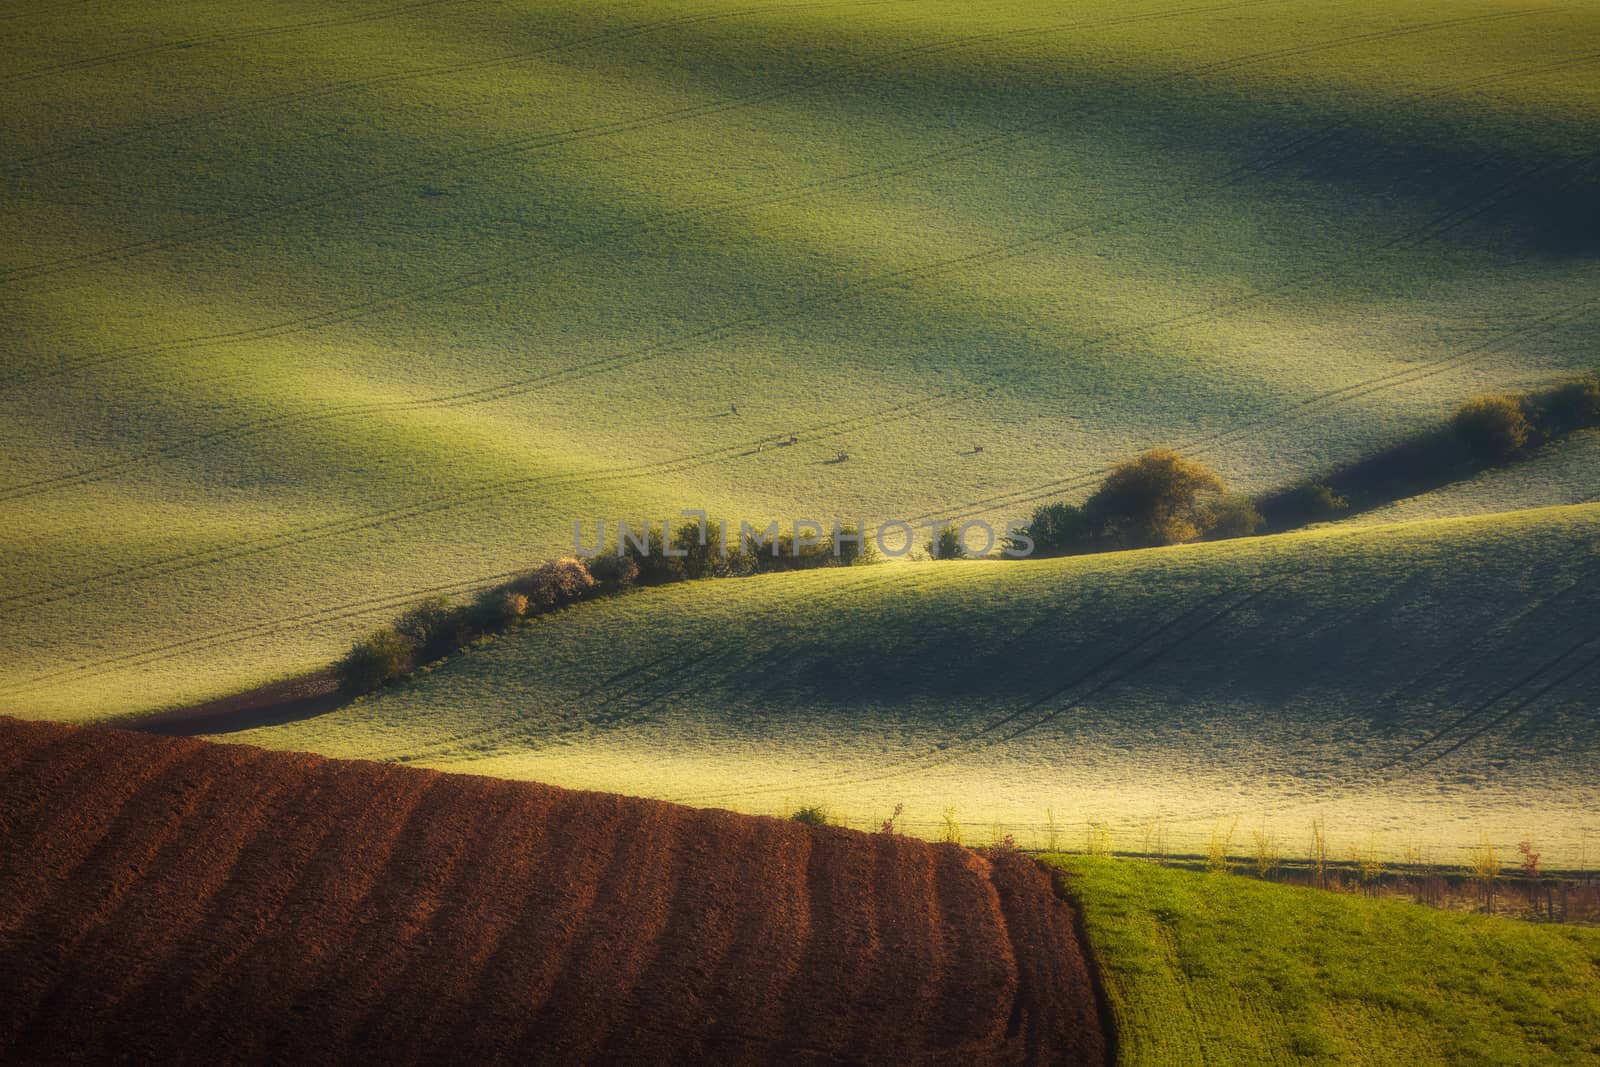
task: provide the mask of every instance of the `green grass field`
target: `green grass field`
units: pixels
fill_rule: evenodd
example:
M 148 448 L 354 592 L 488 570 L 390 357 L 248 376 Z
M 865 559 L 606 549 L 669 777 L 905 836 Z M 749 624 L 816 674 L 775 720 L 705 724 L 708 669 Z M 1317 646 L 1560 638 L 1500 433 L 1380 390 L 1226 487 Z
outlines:
M 1172 851 L 1201 852 L 1212 831 L 1238 821 L 1234 847 L 1243 852 L 1256 828 L 1275 834 L 1286 854 L 1303 855 L 1312 817 L 1324 817 L 1340 857 L 1352 845 L 1458 864 L 1486 832 L 1508 856 L 1522 837 L 1534 836 L 1552 866 L 1600 857 L 1600 764 L 1592 695 L 1600 673 L 1600 505 L 1381 527 L 1329 527 L 1266 538 L 1057 560 L 938 562 L 701 581 L 643 591 L 545 616 L 385 693 L 311 720 L 232 734 L 247 743 L 430 766 L 776 814 L 817 802 L 861 827 L 905 804 L 902 826 L 935 837 L 951 807 L 969 842 L 986 842 L 997 827 L 1044 847 L 1054 820 L 1061 842 L 1082 846 L 1086 823 L 1105 822 L 1124 851 L 1158 831 Z
M 1544 448 L 1528 458 L 1504 467 L 1491 468 L 1475 477 L 1359 514 L 1343 521 L 1350 524 L 1388 524 L 1440 518 L 1490 514 L 1534 508 L 1600 502 L 1600 431 L 1586 430 Z
M 695 505 L 738 518 L 1020 516 L 1036 499 L 1081 495 L 1105 465 L 1152 443 L 1180 444 L 1250 491 L 1282 485 L 1406 436 L 1482 388 L 1524 388 L 1594 364 L 1599 9 L 1579 1 L 1532 7 L 1507 0 L 1280 2 L 913 2 L 597 4 L 554 1 L 158 3 L 13 9 L 0 24 L 0 511 L 0 711 L 87 720 L 184 703 L 319 665 L 423 589 L 459 589 L 562 549 L 575 519 L 657 516 Z
M 1600 931 L 1434 911 L 1425 907 L 1264 883 L 1236 876 L 1178 871 L 1141 863 L 1064 856 L 1054 861 L 1070 873 L 1069 888 L 1079 901 L 1118 1024 L 1121 1064 L 1395 1064 L 1437 1065 L 1588 1064 L 1600 1062 Z

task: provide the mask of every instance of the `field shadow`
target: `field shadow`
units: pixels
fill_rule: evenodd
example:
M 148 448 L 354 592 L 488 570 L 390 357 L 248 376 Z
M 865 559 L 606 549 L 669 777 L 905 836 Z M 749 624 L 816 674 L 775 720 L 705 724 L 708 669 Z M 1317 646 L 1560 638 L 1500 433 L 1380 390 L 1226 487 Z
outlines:
M 274 683 L 241 693 L 191 706 L 166 711 L 121 724 L 131 729 L 163 736 L 191 736 L 229 734 L 262 727 L 278 726 L 309 719 L 334 711 L 345 703 L 331 671 L 324 670 Z

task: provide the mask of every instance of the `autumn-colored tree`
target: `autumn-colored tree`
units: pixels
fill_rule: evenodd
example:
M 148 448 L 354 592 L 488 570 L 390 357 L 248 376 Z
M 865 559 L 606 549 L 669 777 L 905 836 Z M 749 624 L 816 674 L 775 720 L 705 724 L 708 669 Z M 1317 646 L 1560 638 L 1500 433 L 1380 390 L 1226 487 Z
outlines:
M 1201 510 L 1202 498 L 1225 491 L 1221 480 L 1212 470 L 1169 449 L 1155 449 L 1115 467 L 1085 506 L 1102 537 L 1118 547 L 1134 548 L 1174 544 L 1194 540 L 1204 532 L 1205 516 Z

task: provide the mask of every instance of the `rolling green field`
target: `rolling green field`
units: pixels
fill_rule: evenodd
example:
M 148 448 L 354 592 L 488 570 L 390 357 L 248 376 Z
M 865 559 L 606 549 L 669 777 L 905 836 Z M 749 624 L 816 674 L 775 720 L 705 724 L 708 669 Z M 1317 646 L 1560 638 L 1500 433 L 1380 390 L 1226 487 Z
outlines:
M 1123 1064 L 1299 1064 L 1308 1063 L 1466 1065 L 1600 1062 L 1600 930 L 1536 925 L 1485 916 L 1447 914 L 1414 905 L 1270 884 L 1239 877 L 1171 870 L 1140 863 L 1064 856 L 1055 861 L 1069 872 L 1116 1016 Z
M 1088 823 L 1105 823 L 1118 850 L 1141 850 L 1156 834 L 1170 852 L 1198 852 L 1238 820 L 1232 846 L 1242 855 L 1257 828 L 1275 835 L 1285 854 L 1303 855 L 1312 818 L 1323 817 L 1340 858 L 1353 846 L 1459 864 L 1486 833 L 1506 856 L 1531 835 L 1553 867 L 1600 858 L 1600 747 L 1592 697 L 1600 672 L 1600 505 L 1381 527 L 1327 527 L 1273 537 L 1056 560 L 935 562 L 703 581 L 647 590 L 542 617 L 383 694 L 305 721 L 230 734 L 245 743 L 388 760 L 770 814 L 819 803 L 857 827 L 871 826 L 903 803 L 902 828 L 937 837 L 950 808 L 970 843 L 1011 831 L 1022 845 L 1082 844 Z
M 1092 0 L 1066 8 L 1042 0 L 627 3 L 496 0 L 336 3 L 160 0 L 7 8 L 0 29 L 0 627 L 0 711 L 84 721 L 173 706 L 317 666 L 424 589 L 460 590 L 564 548 L 574 519 L 659 516 L 694 506 L 749 519 L 1019 517 L 1038 499 L 1080 496 L 1108 463 L 1158 442 L 1184 447 L 1248 491 L 1280 486 L 1407 436 L 1482 388 L 1526 388 L 1595 363 L 1600 8 L 1585 2 Z M 998 629 L 981 601 L 1040 580 L 1072 566 L 784 579 L 826 597 L 868 580 L 885 612 L 905 598 L 972 599 L 970 629 Z M 936 744 L 940 725 L 983 722 L 1003 688 L 984 675 L 975 698 L 924 720 L 885 721 L 882 751 L 823 752 L 844 773 Z M 490 698 L 451 725 L 397 723 L 380 744 L 358 732 L 283 735 L 333 748 L 432 746 L 507 716 Z M 1251 752 L 1267 724 L 1244 731 L 1225 761 L 1210 740 L 1172 787 L 1184 795 Z M 491 739 L 481 764 L 541 775 L 555 765 Z M 1047 745 L 1034 768 L 1061 782 L 1094 772 Z M 1007 695 L 1020 698 L 1066 680 L 1055 668 L 1035 678 L 1017 660 Z M 754 582 L 709 611 L 743 612 L 777 586 Z M 573 634 L 644 609 L 630 603 L 547 631 Z M 1141 620 L 1131 619 L 1073 637 L 1109 650 Z M 708 746 L 693 774 L 707 777 L 743 758 Z M 589 715 L 581 701 L 533 709 L 533 716 Z M 774 753 L 795 736 L 772 705 Z M 1095 759 L 1120 766 L 1134 754 L 1108 746 Z M 567 751 L 563 781 L 591 765 Z M 900 712 L 927 711 L 913 685 Z M 563 674 L 544 695 L 575 693 Z

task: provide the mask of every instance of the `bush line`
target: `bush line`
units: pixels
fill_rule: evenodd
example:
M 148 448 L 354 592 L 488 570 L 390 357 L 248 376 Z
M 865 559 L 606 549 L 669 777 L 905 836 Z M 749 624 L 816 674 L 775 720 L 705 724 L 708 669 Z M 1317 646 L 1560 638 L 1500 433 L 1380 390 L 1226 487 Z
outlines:
M 632 543 L 583 559 L 570 557 L 544 563 L 510 580 L 481 591 L 470 603 L 456 604 L 442 595 L 417 603 L 389 625 L 379 628 L 358 641 L 333 667 L 341 693 L 352 699 L 398 683 L 423 666 L 490 639 L 532 617 L 552 612 L 585 599 L 622 593 L 637 587 L 708 578 L 736 577 L 781 570 L 800 570 L 874 562 L 877 556 L 868 539 L 844 543 L 836 556 L 831 541 L 796 549 L 790 535 L 778 536 L 766 551 L 726 546 L 717 524 L 705 528 L 691 521 L 674 531 L 668 556 L 659 531 L 652 532 L 643 548 Z M 846 526 L 840 535 L 853 537 L 858 531 Z

